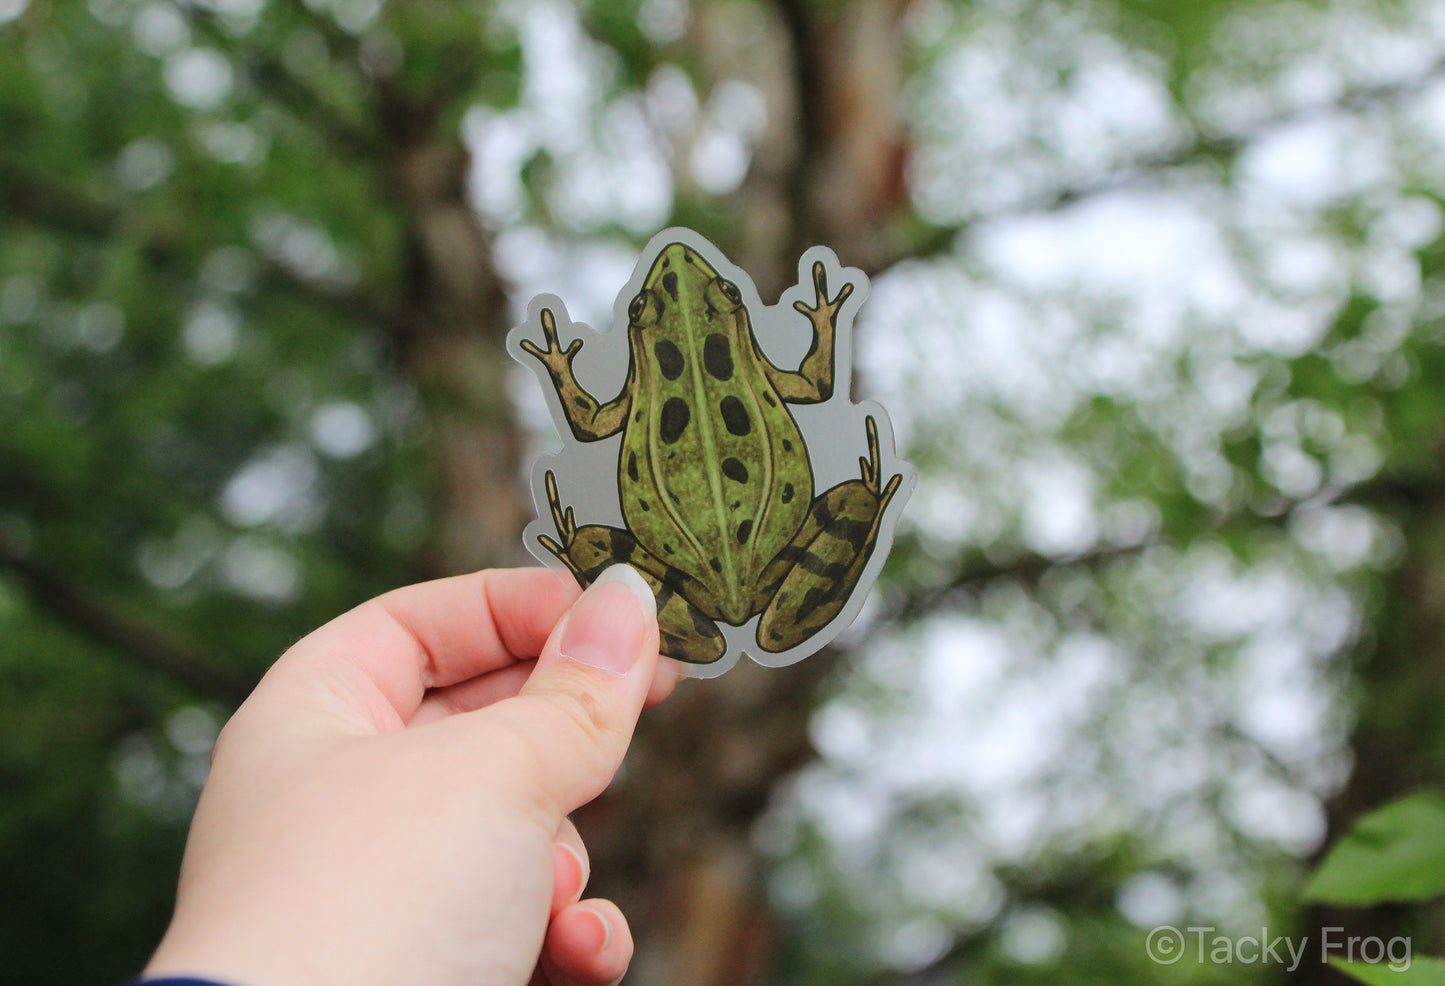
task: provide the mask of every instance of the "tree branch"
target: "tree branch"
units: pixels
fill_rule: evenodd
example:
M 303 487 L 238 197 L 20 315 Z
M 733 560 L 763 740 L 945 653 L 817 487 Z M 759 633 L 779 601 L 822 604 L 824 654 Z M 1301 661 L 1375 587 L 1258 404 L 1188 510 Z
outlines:
M 321 34 L 331 49 L 345 51 L 349 57 L 354 56 L 359 48 L 357 37 L 342 29 L 337 23 L 334 17 L 325 15 L 312 8 L 305 0 L 285 0 L 284 5 L 296 16 L 300 17 Z
M 1132 544 L 1103 546 L 1073 556 L 1050 556 L 1024 550 L 1003 561 L 989 559 L 981 550 L 974 548 L 961 552 L 950 575 L 926 589 L 910 593 L 882 617 L 888 622 L 905 623 L 923 618 L 941 608 L 960 593 L 1004 578 L 1032 582 L 1051 569 L 1075 566 L 1094 568 L 1115 560 L 1133 557 L 1151 548 L 1168 546 L 1172 543 L 1162 535 Z M 1305 500 L 1287 501 L 1277 512 L 1266 514 L 1242 512 L 1222 516 L 1199 533 L 1207 535 L 1250 529 L 1284 528 L 1299 511 L 1323 506 L 1348 504 L 1383 511 L 1409 510 L 1445 498 L 1445 476 L 1412 476 L 1382 475 L 1347 489 L 1325 490 Z
M 0 538 L 0 568 L 10 573 L 23 585 L 34 603 L 66 626 L 94 640 L 133 663 L 171 679 L 209 697 L 236 705 L 248 695 L 254 683 L 249 677 L 188 646 L 167 631 L 131 615 L 110 602 L 93 595 L 63 577 L 26 557 L 23 553 Z
M 1130 545 L 1102 547 L 1076 555 L 1055 557 L 1028 551 L 1020 552 L 1003 561 L 992 560 L 981 551 L 973 549 L 963 552 L 954 564 L 952 573 L 929 588 L 908 593 L 900 602 L 882 617 L 887 623 L 908 623 L 925 617 L 942 608 L 951 600 L 967 590 L 1005 579 L 1033 582 L 1049 570 L 1071 566 L 1095 567 L 1113 560 L 1135 556 L 1150 548 L 1166 543 L 1162 538 L 1156 538 Z
M 1075 184 L 1066 185 L 1026 198 L 977 211 L 954 225 L 933 226 L 895 253 L 886 267 L 906 259 L 936 255 L 950 251 L 959 238 L 979 226 L 1002 219 L 1059 211 L 1086 199 L 1141 185 L 1158 174 L 1205 161 L 1231 161 L 1250 145 L 1287 127 L 1339 113 L 1358 113 L 1382 103 L 1416 94 L 1445 77 L 1445 56 L 1418 75 L 1401 81 L 1352 89 L 1331 101 L 1292 108 L 1272 116 L 1237 134 L 1198 134 L 1193 141 L 1152 154 L 1142 156 L 1104 175 Z
M 0 210 L 36 225 L 67 234 L 102 240 L 128 236 L 140 239 L 143 256 L 156 267 L 178 269 L 184 267 L 188 251 L 179 241 L 164 232 L 148 227 L 136 216 L 52 180 L 28 173 L 11 162 L 0 161 Z M 260 275 L 264 284 L 281 289 L 306 303 L 311 304 L 346 319 L 388 328 L 398 322 L 398 315 L 360 292 L 330 287 L 302 277 L 290 268 L 262 254 Z
M 296 117 L 312 126 L 334 147 L 360 160 L 381 160 L 387 148 L 379 137 L 362 123 L 352 119 L 293 72 L 283 61 L 268 54 L 240 48 L 222 28 L 213 12 L 194 5 L 177 3 L 177 9 L 193 27 L 213 44 L 228 52 L 259 91 L 267 94 L 279 105 Z
M 65 233 L 89 237 L 108 237 L 119 223 L 119 214 L 70 189 L 44 178 L 25 173 L 14 165 L 0 160 L 0 210 L 38 222 Z

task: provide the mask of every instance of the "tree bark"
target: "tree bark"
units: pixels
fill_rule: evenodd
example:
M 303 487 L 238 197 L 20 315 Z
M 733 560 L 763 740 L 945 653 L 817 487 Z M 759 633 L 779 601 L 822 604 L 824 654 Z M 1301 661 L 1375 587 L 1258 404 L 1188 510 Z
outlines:
M 518 534 L 526 519 L 519 483 L 521 442 L 505 385 L 509 359 L 503 346 L 509 323 L 507 298 L 495 274 L 489 241 L 464 193 L 471 156 L 456 137 L 428 133 L 402 147 L 394 162 L 395 186 L 408 222 L 407 314 L 395 333 L 404 374 L 415 384 L 424 406 L 436 475 L 435 504 L 437 532 L 422 568 L 438 574 L 452 574 L 489 566 L 515 564 L 523 559 Z

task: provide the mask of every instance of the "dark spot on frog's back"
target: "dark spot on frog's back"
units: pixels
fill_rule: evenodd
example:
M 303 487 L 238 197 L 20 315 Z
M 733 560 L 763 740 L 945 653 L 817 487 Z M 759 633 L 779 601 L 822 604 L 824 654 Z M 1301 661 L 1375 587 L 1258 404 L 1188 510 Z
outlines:
M 737 457 L 728 457 L 721 463 L 721 470 L 726 477 L 740 483 L 747 483 L 749 476 L 747 468 Z
M 663 404 L 659 425 L 659 434 L 663 441 L 670 444 L 676 442 L 681 436 L 687 427 L 690 420 L 690 410 L 687 404 L 681 397 L 671 397 Z
M 753 523 L 751 519 L 742 522 L 737 529 L 736 535 L 737 539 L 740 544 L 745 544 L 749 537 L 752 529 Z
M 676 380 L 684 370 L 684 357 L 675 343 L 670 340 L 663 339 L 658 341 L 654 346 L 654 352 L 660 370 L 665 378 L 669 380 Z
M 790 503 L 794 497 L 794 487 L 792 483 L 786 483 L 783 489 L 781 497 L 781 502 L 785 503 Z
M 731 378 L 734 369 L 728 339 L 722 333 L 713 333 L 708 335 L 704 345 L 704 367 L 710 375 L 719 380 L 727 380 Z
M 640 478 L 637 466 L 637 458 L 635 452 L 629 454 L 627 469 L 628 476 L 631 480 L 636 481 Z
M 709 560 L 710 566 L 714 572 L 721 573 L 722 567 L 718 558 L 714 557 Z
M 676 272 L 669 271 L 662 277 L 662 285 L 674 301 L 678 301 L 678 280 Z
M 748 434 L 751 429 L 750 419 L 746 409 L 741 400 L 735 396 L 729 395 L 720 402 L 719 410 L 725 425 L 730 433 L 736 436 L 743 436 Z

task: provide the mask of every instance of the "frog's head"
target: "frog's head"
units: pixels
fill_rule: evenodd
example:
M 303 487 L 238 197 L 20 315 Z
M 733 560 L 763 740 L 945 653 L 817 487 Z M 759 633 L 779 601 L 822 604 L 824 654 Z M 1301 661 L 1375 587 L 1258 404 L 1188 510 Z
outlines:
M 721 277 L 716 269 L 695 250 L 682 243 L 673 243 L 664 248 L 654 262 L 640 290 L 630 303 L 628 313 L 630 328 L 652 335 L 682 335 L 706 331 L 703 326 L 734 321 L 733 316 L 743 308 L 742 294 L 734 283 Z

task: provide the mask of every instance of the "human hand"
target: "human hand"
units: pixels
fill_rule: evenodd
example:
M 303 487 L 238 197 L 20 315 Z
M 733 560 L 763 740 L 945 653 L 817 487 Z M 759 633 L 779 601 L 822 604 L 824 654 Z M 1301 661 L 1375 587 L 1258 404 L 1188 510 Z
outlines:
M 619 565 L 608 570 L 579 599 L 576 584 L 547 569 L 489 571 L 398 589 L 348 612 L 295 644 L 272 668 L 220 734 L 187 845 L 173 921 L 145 975 L 200 975 L 243 986 L 358 986 L 399 983 L 587 986 L 619 982 L 631 957 L 632 938 L 620 911 L 608 900 L 579 901 L 587 875 L 586 851 L 566 815 L 602 792 L 620 764 L 643 704 L 666 697 L 678 675 L 659 660 L 654 598 L 635 570 Z

